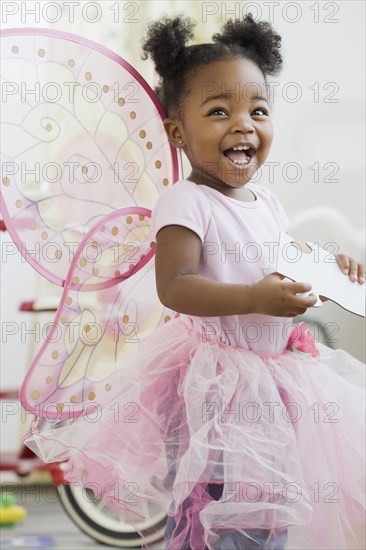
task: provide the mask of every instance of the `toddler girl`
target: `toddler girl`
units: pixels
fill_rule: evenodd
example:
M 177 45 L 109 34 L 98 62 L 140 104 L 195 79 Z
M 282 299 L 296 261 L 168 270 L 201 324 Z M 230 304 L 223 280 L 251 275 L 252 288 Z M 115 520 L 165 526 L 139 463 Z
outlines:
M 249 14 L 241 21 L 228 21 L 210 44 L 185 45 L 192 36 L 193 22 L 182 17 L 163 18 L 151 25 L 144 46 L 145 57 L 150 54 L 161 79 L 156 92 L 167 114 L 164 125 L 172 147 L 183 149 L 192 167 L 188 177 L 179 181 L 159 197 L 152 214 L 153 236 L 156 240 L 156 286 L 160 302 L 180 314 L 142 341 L 139 356 L 129 370 L 129 384 L 121 382 L 118 404 L 138 403 L 138 422 L 133 424 L 113 421 L 115 406 L 105 409 L 99 423 L 88 424 L 79 419 L 70 426 L 54 426 L 52 435 L 33 434 L 34 441 L 45 448 L 43 459 L 69 459 L 69 480 L 80 481 L 80 470 L 84 472 L 84 482 L 96 481 L 116 507 L 115 485 L 127 481 L 136 481 L 136 498 L 161 504 L 169 515 L 164 539 L 168 550 L 241 550 L 294 548 L 319 549 L 347 548 L 354 534 L 352 525 L 363 521 L 364 425 L 362 379 L 365 366 L 345 352 L 316 344 L 304 322 L 297 325 L 291 319 L 306 312 L 316 301 L 308 283 L 288 281 L 276 272 L 276 245 L 281 230 L 287 231 L 289 223 L 283 208 L 271 191 L 250 181 L 269 153 L 273 137 L 271 111 L 266 90 L 267 76 L 277 74 L 281 67 L 280 38 L 267 22 L 255 22 Z M 358 285 L 364 282 L 364 267 L 347 256 L 338 255 L 339 264 Z

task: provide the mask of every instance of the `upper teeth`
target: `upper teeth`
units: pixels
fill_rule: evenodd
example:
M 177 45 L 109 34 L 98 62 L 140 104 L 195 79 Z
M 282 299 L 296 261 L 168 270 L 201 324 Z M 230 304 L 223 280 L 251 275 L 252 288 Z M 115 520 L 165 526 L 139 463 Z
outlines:
M 233 147 L 233 150 L 249 150 L 250 148 L 249 146 L 243 145 L 245 146 L 241 146 Z

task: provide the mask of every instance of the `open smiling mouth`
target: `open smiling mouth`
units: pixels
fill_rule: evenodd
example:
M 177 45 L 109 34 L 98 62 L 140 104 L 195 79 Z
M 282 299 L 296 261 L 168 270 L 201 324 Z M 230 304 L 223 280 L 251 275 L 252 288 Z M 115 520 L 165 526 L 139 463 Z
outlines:
M 233 164 L 237 167 L 245 167 L 250 163 L 251 159 L 255 154 L 255 148 L 247 145 L 240 146 L 236 146 L 232 148 L 225 150 L 224 154 L 229 160 Z

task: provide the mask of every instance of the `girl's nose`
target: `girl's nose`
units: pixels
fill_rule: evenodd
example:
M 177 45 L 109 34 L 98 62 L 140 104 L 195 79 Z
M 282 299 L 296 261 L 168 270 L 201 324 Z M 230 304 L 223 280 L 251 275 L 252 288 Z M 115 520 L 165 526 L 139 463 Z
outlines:
M 254 125 L 252 120 L 250 116 L 244 115 L 238 115 L 233 121 L 232 128 L 231 132 L 244 133 L 253 133 L 254 131 Z

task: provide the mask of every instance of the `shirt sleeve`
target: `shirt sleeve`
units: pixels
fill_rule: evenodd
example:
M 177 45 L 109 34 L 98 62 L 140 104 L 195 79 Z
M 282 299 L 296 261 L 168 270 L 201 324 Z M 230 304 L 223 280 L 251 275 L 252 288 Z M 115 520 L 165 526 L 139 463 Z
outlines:
M 203 244 L 207 232 L 210 218 L 204 194 L 197 188 L 196 184 L 182 181 L 178 182 L 160 196 L 154 206 L 152 212 L 152 227 L 151 236 L 152 240 L 156 240 L 156 236 L 159 230 L 165 226 L 170 225 L 180 225 L 188 228 L 197 234 Z

